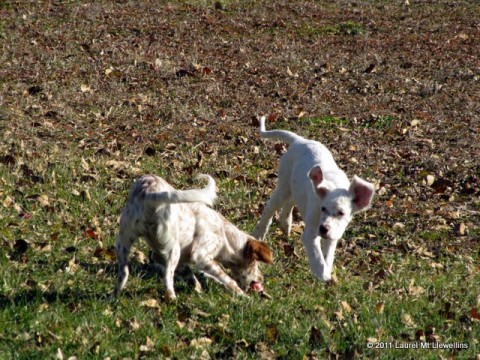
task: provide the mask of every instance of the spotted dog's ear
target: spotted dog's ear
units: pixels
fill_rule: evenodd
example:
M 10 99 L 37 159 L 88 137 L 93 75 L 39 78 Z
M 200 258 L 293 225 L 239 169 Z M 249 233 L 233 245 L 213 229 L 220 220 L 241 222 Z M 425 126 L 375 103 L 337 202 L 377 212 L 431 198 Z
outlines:
M 247 261 L 252 261 L 257 260 L 266 263 L 272 263 L 272 253 L 270 249 L 266 243 L 257 240 L 250 236 L 244 248 L 244 256 Z

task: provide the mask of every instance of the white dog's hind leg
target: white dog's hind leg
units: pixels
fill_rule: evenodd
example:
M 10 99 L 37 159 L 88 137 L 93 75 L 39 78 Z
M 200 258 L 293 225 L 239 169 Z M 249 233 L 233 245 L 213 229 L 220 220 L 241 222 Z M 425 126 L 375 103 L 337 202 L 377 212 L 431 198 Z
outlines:
M 280 213 L 279 218 L 279 223 L 280 227 L 284 233 L 285 235 L 289 236 L 291 231 L 292 223 L 292 212 L 294 204 L 292 200 L 293 199 L 288 199 L 284 204 Z
M 253 237 L 259 240 L 263 240 L 271 224 L 273 216 L 278 209 L 280 209 L 285 199 L 290 197 L 287 186 L 283 187 L 282 186 L 278 186 L 271 196 L 264 209 L 260 220 L 256 226 L 252 234 Z

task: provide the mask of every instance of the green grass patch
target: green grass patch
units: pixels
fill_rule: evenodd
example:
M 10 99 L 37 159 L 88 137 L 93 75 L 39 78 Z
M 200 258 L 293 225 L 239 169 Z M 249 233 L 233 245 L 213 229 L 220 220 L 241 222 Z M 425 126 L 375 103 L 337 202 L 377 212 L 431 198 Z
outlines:
M 312 125 L 335 125 L 344 126 L 348 124 L 349 124 L 349 120 L 345 118 L 342 118 L 331 115 L 327 115 L 329 116 L 315 117 L 306 119 L 305 122 Z
M 459 4 L 443 9 L 430 2 L 416 2 L 411 12 L 393 2 L 379 6 L 361 2 L 346 10 L 345 3 L 208 1 L 195 2 L 115 1 L 73 1 L 6 1 L 0 5 L 2 49 L 0 129 L 0 359 L 219 359 L 317 359 L 476 358 L 479 352 L 479 275 L 477 174 L 472 127 L 466 116 L 475 113 L 471 103 L 457 100 L 471 97 L 472 78 L 451 75 L 456 63 L 474 70 L 472 51 L 476 5 Z M 274 264 L 262 267 L 269 299 L 255 295 L 239 300 L 210 279 L 202 278 L 206 291 L 198 295 L 187 283 L 176 281 L 177 302 L 167 304 L 162 280 L 148 261 L 148 247 L 141 241 L 134 246 L 130 261 L 131 274 L 124 293 L 114 301 L 107 301 L 116 281 L 116 262 L 112 248 L 118 228 L 118 218 L 134 179 L 144 173 L 159 174 L 180 190 L 202 185 L 193 178 L 200 172 L 215 176 L 219 196 L 215 208 L 247 233 L 253 229 L 278 180 L 278 160 L 287 147 L 278 140 L 259 139 L 257 114 L 276 114 L 266 129 L 285 129 L 328 144 L 342 169 L 376 183 L 378 189 L 372 209 L 355 216 L 338 247 L 334 270 L 338 282 L 327 285 L 313 278 L 300 238 L 303 228 L 297 211 L 292 234 L 287 238 L 274 222 L 266 239 L 274 254 Z M 375 67 L 378 92 L 364 94 L 362 100 L 347 91 L 350 85 L 369 80 L 358 64 L 364 64 L 367 59 L 388 59 L 388 65 Z M 420 111 L 414 78 L 426 84 L 448 78 L 449 99 L 440 92 L 429 98 L 428 114 Z M 345 20 L 346 12 L 358 10 L 375 26 L 376 41 L 351 41 L 366 32 L 366 25 Z M 441 195 L 421 182 L 429 173 L 455 184 Z M 421 24 L 429 38 L 387 27 L 399 20 Z M 402 349 L 397 347 L 420 342 L 432 344 L 469 344 L 467 349 Z M 413 112 L 368 117 L 372 112 L 381 114 L 396 101 L 390 93 L 403 94 L 401 107 Z M 301 107 L 309 114 L 338 113 L 367 120 L 356 121 L 331 115 L 307 118 L 292 116 Z M 442 43 L 442 74 L 432 70 L 431 55 Z M 420 122 L 404 134 L 395 127 L 417 116 Z M 328 76 L 315 80 L 314 68 L 328 64 Z M 419 58 L 410 68 L 400 67 L 411 55 Z M 466 224 L 463 236 L 455 229 L 460 221 Z M 288 67 L 297 69 L 294 76 L 285 76 Z M 310 21 L 328 16 L 327 23 Z M 447 109 L 461 118 L 445 115 Z
M 305 37 L 316 37 L 324 35 L 347 35 L 354 36 L 363 35 L 365 31 L 363 25 L 359 23 L 350 20 L 337 24 L 325 24 L 321 25 L 311 22 L 302 24 L 297 31 L 298 35 Z
M 390 115 L 382 115 L 378 116 L 374 115 L 363 125 L 368 128 L 372 128 L 380 130 L 383 130 L 388 129 L 392 127 L 396 119 L 394 116 Z

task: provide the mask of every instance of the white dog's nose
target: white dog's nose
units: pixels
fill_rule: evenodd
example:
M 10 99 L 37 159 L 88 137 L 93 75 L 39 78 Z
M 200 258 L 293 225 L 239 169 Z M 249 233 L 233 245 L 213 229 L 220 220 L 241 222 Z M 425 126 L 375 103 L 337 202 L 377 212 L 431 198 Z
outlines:
M 321 225 L 319 229 L 321 235 L 324 236 L 327 234 L 330 229 L 330 226 L 328 225 Z

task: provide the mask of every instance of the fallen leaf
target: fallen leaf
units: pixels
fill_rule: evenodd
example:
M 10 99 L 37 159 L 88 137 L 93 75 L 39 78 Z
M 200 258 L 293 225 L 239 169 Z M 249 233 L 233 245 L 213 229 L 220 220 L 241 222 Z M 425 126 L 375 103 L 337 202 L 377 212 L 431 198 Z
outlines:
M 372 73 L 376 72 L 376 64 L 372 63 L 363 71 L 366 73 Z
M 81 92 L 86 93 L 86 92 L 90 92 L 92 91 L 90 87 L 88 85 L 82 84 L 80 88 Z
M 375 305 L 375 310 L 378 314 L 382 314 L 384 310 L 384 306 L 385 304 L 384 302 L 380 302 Z
M 6 196 L 6 197 L 3 202 L 3 206 L 7 208 L 15 201 L 9 196 Z
M 63 360 L 64 358 L 64 356 L 62 350 L 59 348 L 57 348 L 56 359 L 59 360 Z
M 140 345 L 139 350 L 143 352 L 145 352 L 152 351 L 155 344 L 154 343 L 151 339 L 151 338 L 147 336 L 145 344 Z
M 415 324 L 411 316 L 411 315 L 404 313 L 406 314 L 402 314 L 401 319 L 405 326 L 406 325 L 408 327 L 414 327 L 415 325 Z
M 85 237 L 87 237 L 91 239 L 96 239 L 98 237 L 94 230 L 92 229 L 88 229 L 86 230 L 85 231 Z
M 127 322 L 129 327 L 131 331 L 138 331 L 136 330 L 140 329 L 141 324 L 139 323 L 135 317 L 134 317 Z
M 190 345 L 191 346 L 197 349 L 202 348 L 208 346 L 212 344 L 213 340 L 207 337 L 202 337 L 195 339 L 191 340 Z
M 342 320 L 344 319 L 343 312 L 341 308 L 339 308 L 339 310 L 335 312 L 334 313 L 334 314 L 337 318 L 338 320 Z
M 93 257 L 109 260 L 112 261 L 116 260 L 116 253 L 114 249 L 112 248 L 105 248 L 97 247 L 94 251 Z
M 40 195 L 37 199 L 41 205 L 45 207 L 50 205 L 48 196 L 44 194 Z
M 325 342 L 322 334 L 320 330 L 314 326 L 312 326 L 310 332 L 309 340 L 309 344 L 312 346 L 318 346 Z
M 288 243 L 284 243 L 283 246 L 283 250 L 285 255 L 289 257 L 294 257 L 299 258 L 299 255 L 296 253 L 295 248 L 294 246 Z
M 412 278 L 408 287 L 408 294 L 413 296 L 421 294 L 424 292 L 424 288 L 419 286 L 415 286 L 415 280 L 413 279 Z
M 479 321 L 480 321 L 480 314 L 477 309 L 478 308 L 472 308 L 469 313 L 469 316 L 473 319 Z
M 267 324 L 266 327 L 266 337 L 269 343 L 274 343 L 276 342 L 279 335 L 279 332 L 277 326 L 274 324 Z
M 435 176 L 433 175 L 427 175 L 426 178 L 426 183 L 428 186 L 432 186 L 432 185 L 435 181 Z
M 352 310 L 350 305 L 345 301 L 341 301 L 341 304 L 346 313 L 350 313 Z
M 150 308 L 160 308 L 160 306 L 157 300 L 152 298 L 151 299 L 145 300 L 140 302 L 140 305 L 143 306 Z
M 420 329 L 416 331 L 415 335 L 415 339 L 418 341 L 425 341 L 426 339 L 425 335 L 425 331 L 421 329 Z
M 13 247 L 16 255 L 20 255 L 25 253 L 28 249 L 30 246 L 29 242 L 26 241 L 22 239 L 17 239 L 16 241 L 15 239 L 14 245 Z
M 74 273 L 78 268 L 78 264 L 77 266 L 75 255 L 73 258 L 69 260 L 68 265 L 65 269 L 66 272 L 69 273 Z
M 260 359 L 269 360 L 274 360 L 275 358 L 275 353 L 270 349 L 268 347 L 265 343 L 261 342 L 260 342 L 255 345 L 255 349 L 258 354 L 258 358 Z
M 142 252 L 138 250 L 136 250 L 133 255 L 133 259 L 137 262 L 143 264 L 145 264 L 147 262 L 147 258 L 145 254 Z
M 455 225 L 454 229 L 457 235 L 461 236 L 465 236 L 466 234 L 466 227 L 465 223 L 462 222 L 462 223 Z

